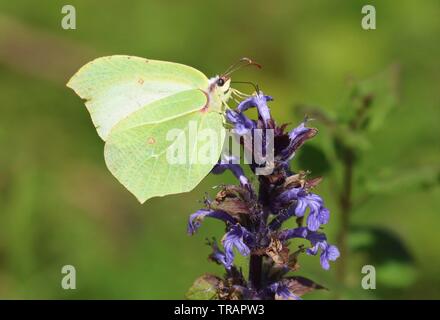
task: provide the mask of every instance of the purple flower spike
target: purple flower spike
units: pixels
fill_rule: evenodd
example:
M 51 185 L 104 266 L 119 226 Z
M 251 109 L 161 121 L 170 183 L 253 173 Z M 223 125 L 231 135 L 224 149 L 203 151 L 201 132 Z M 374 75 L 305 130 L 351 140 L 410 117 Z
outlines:
M 266 299 L 287 300 L 300 300 L 302 295 L 324 287 L 309 279 L 299 276 L 289 276 L 289 272 L 296 272 L 304 255 L 319 256 L 322 268 L 326 270 L 330 268 L 330 262 L 335 260 L 341 255 L 335 246 L 329 244 L 321 226 L 329 222 L 330 213 L 321 197 L 311 192 L 321 181 L 323 177 L 308 178 L 307 171 L 292 172 L 289 162 L 301 145 L 316 134 L 317 130 L 306 126 L 307 119 L 288 133 L 286 124 L 279 125 L 272 117 L 267 103 L 273 99 L 259 92 L 239 103 L 236 109 L 226 109 L 225 120 L 233 126 L 233 133 L 240 147 L 240 157 L 243 150 L 251 173 L 255 174 L 255 190 L 246 176 L 237 154 L 223 153 L 220 160 L 213 168 L 211 172 L 218 175 L 229 169 L 238 180 L 240 185 L 222 185 L 211 200 L 205 198 L 204 208 L 191 215 L 188 224 L 188 233 L 194 234 L 206 216 L 222 220 L 227 228 L 219 244 L 214 240 L 208 242 L 212 249 L 209 259 L 226 269 L 222 277 L 206 274 L 199 278 L 188 293 L 189 298 L 200 292 L 209 299 L 234 300 Z M 236 254 L 247 257 L 250 265 L 247 273 L 234 262 Z M 272 155 L 268 161 L 273 170 L 261 172 L 262 165 L 256 160 L 268 155 Z M 295 219 L 297 227 L 290 229 L 282 229 L 283 223 L 291 218 Z M 257 108 L 258 117 L 251 118 L 243 113 L 250 108 Z M 245 65 L 254 64 L 251 60 L 244 58 L 239 61 Z M 247 138 L 255 138 L 250 145 L 245 144 Z
M 187 230 L 188 234 L 192 235 L 197 231 L 205 217 L 209 217 L 218 219 L 224 221 L 225 223 L 228 222 L 233 224 L 237 223 L 236 219 L 235 219 L 225 212 L 224 211 L 216 210 L 201 209 L 196 212 L 190 216 L 188 223 Z

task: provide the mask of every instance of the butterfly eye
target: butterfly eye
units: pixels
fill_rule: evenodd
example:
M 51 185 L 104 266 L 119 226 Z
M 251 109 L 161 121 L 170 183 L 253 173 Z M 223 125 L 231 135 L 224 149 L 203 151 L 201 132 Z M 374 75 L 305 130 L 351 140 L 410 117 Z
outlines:
M 225 80 L 222 78 L 220 78 L 218 79 L 216 85 L 217 83 L 217 86 L 221 87 L 225 84 Z

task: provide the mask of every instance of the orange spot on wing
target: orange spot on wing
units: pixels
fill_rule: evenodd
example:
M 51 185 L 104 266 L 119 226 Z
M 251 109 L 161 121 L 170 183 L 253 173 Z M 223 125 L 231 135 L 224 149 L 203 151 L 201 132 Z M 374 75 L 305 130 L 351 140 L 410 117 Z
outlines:
M 199 111 L 202 113 L 206 113 L 208 111 L 208 107 L 210 100 L 209 96 L 205 91 L 201 90 L 199 91 L 201 91 L 205 94 L 206 98 L 207 99 L 205 104 Z

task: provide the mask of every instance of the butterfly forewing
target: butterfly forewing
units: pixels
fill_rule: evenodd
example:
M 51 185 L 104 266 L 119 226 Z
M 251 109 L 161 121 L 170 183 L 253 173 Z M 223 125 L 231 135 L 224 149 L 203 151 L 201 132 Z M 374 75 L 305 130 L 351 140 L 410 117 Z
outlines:
M 134 112 L 148 105 L 152 102 L 172 95 L 179 92 L 198 88 L 206 91 L 208 84 L 208 79 L 204 74 L 195 69 L 185 65 L 130 56 L 117 55 L 97 58 L 83 67 L 70 79 L 67 85 L 71 88 L 82 98 L 86 100 L 86 104 L 99 135 L 102 139 L 106 140 L 112 128 L 120 121 Z

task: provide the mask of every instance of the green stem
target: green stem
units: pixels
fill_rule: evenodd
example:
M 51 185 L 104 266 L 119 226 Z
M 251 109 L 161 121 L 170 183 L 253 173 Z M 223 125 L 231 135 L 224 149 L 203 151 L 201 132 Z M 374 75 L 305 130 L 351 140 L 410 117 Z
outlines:
M 346 281 L 348 252 L 348 246 L 347 241 L 350 225 L 350 217 L 352 209 L 352 196 L 353 174 L 354 155 L 351 150 L 347 150 L 344 155 L 343 164 L 344 164 L 343 181 L 343 187 L 339 197 L 339 206 L 341 214 L 341 224 L 337 238 L 337 244 L 341 254 L 339 260 L 337 272 L 337 276 L 341 283 L 345 283 Z

